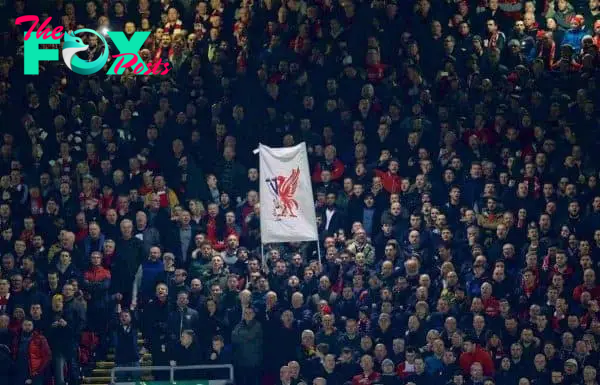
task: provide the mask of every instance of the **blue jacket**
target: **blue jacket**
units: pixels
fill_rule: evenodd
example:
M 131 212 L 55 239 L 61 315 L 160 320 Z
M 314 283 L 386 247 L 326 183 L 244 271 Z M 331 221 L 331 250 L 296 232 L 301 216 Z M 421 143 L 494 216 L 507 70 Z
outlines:
M 582 47 L 582 39 L 587 33 L 584 27 L 579 29 L 571 29 L 566 32 L 562 41 L 561 46 L 570 45 L 574 48 L 575 52 L 579 52 Z
M 89 258 L 91 253 L 91 240 L 90 236 L 88 236 L 84 238 L 83 243 L 83 247 L 86 260 L 86 261 L 90 259 Z M 100 251 L 102 251 L 104 246 L 105 239 L 105 235 L 101 233 L 98 241 L 100 246 Z

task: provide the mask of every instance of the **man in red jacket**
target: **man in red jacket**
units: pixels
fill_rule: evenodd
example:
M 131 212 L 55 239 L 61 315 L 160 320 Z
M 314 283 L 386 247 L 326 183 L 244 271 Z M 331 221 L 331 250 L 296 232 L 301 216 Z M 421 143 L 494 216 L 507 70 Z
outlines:
M 312 174 L 312 178 L 313 182 L 318 183 L 322 183 L 321 176 L 321 172 L 324 170 L 329 170 L 331 173 L 331 181 L 338 181 L 343 177 L 345 169 L 345 165 L 337 157 L 337 152 L 335 147 L 329 144 L 324 150 L 324 159 L 316 164 Z
M 34 330 L 32 319 L 23 320 L 21 332 L 13 339 L 12 354 L 16 362 L 17 372 L 20 378 L 18 378 L 16 384 L 22 384 L 41 385 L 45 383 L 44 373 L 51 360 L 51 351 L 48 343 L 46 339 L 38 330 Z
M 388 164 L 388 169 L 389 170 L 385 171 L 378 169 L 375 170 L 376 175 L 381 178 L 384 187 L 387 192 L 391 194 L 395 193 L 399 193 L 401 190 L 401 185 L 402 179 L 398 173 L 399 171 L 399 161 L 393 157 Z
M 494 365 L 490 355 L 486 350 L 476 345 L 472 337 L 465 337 L 463 344 L 463 352 L 460 356 L 459 360 L 459 364 L 465 375 L 470 375 L 471 365 L 476 362 L 480 363 L 483 368 L 484 376 L 493 376 L 494 372 Z
M 581 300 L 581 296 L 583 292 L 589 292 L 593 300 L 600 300 L 600 287 L 596 283 L 595 270 L 589 268 L 584 271 L 583 278 L 583 283 L 575 288 L 573 292 L 573 298 L 578 304 Z

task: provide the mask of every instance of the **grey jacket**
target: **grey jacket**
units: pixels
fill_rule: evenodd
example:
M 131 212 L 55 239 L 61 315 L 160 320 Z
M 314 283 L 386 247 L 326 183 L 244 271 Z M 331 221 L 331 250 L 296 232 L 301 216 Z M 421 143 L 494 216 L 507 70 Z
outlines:
M 232 333 L 233 353 L 233 361 L 235 365 L 247 368 L 256 368 L 261 366 L 263 361 L 263 333 L 261 324 L 256 319 L 248 323 L 246 321 L 242 320 L 234 329 Z
M 153 227 L 147 226 L 145 230 L 141 232 L 141 237 L 137 237 L 142 241 L 144 251 L 146 258 L 149 254 L 149 251 L 151 247 L 160 245 L 160 235 L 157 229 Z

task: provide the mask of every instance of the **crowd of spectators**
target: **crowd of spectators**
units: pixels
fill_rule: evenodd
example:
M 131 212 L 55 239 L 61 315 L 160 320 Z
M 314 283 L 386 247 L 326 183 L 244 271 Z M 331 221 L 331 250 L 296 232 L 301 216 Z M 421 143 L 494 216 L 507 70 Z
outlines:
M 142 332 L 153 365 L 234 364 L 237 385 L 421 385 L 428 384 L 475 385 L 597 384 L 600 349 L 600 184 L 600 114 L 600 1 L 592 0 L 523 1 L 387 0 L 195 0 L 63 1 L 6 0 L 1 3 L 3 50 L 0 60 L 0 384 L 78 385 L 90 364 L 112 353 L 117 366 L 139 366 L 138 331 Z M 41 61 L 39 76 L 23 76 L 23 33 L 29 26 L 15 26 L 16 17 L 32 14 L 70 31 L 85 27 L 101 31 L 151 31 L 140 53 L 146 61 L 169 61 L 171 70 L 165 75 L 80 76 L 70 72 L 61 61 Z M 267 245 L 261 256 L 257 160 L 252 151 L 261 142 L 275 147 L 307 142 L 323 260 L 319 264 L 315 243 Z M 95 35 L 81 36 L 90 49 L 77 55 L 94 61 L 107 48 Z

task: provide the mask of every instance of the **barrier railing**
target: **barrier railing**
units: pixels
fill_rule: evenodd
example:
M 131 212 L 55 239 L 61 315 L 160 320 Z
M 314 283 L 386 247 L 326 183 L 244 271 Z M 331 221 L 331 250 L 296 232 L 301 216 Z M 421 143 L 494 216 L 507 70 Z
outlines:
M 123 384 L 140 385 L 144 383 L 147 385 L 159 385 L 176 384 L 180 385 L 187 384 L 199 384 L 210 385 L 228 382 L 233 382 L 234 378 L 234 370 L 232 365 L 228 364 L 229 365 L 202 365 L 180 366 L 152 366 L 130 367 L 114 367 L 111 371 L 111 384 Z M 179 371 L 200 370 L 210 370 L 212 369 L 227 369 L 229 374 L 228 378 L 214 379 L 207 379 L 188 381 L 190 380 L 175 380 L 175 372 Z M 148 372 L 146 371 L 157 372 L 169 372 L 169 381 L 143 381 L 139 380 L 131 381 L 116 381 L 118 371 L 119 372 Z

